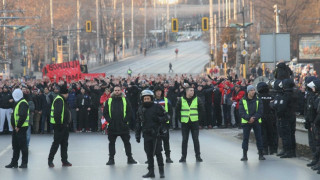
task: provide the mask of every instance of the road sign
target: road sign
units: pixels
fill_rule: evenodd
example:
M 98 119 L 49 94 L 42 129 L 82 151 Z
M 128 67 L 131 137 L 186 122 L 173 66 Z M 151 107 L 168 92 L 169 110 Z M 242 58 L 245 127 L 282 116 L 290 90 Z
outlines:
M 223 63 L 227 63 L 228 61 L 228 54 L 223 54 Z
M 244 56 L 248 55 L 247 54 L 247 51 L 246 50 L 242 50 L 241 54 Z
M 228 46 L 225 42 L 223 45 L 223 48 L 227 49 L 228 47 Z

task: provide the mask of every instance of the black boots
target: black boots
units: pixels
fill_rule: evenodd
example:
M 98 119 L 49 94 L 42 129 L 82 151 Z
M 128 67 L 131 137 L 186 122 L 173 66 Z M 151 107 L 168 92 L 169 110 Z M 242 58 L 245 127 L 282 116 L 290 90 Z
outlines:
M 54 166 L 53 162 L 49 160 L 48 162 L 48 166 L 51 168 L 55 167 Z
M 128 159 L 127 163 L 130 164 L 137 164 L 137 162 L 132 158 L 134 157 L 128 157 Z
M 310 163 L 307 164 L 308 167 L 311 167 L 317 164 L 319 160 L 314 158 L 313 159 Z
M 159 170 L 160 178 L 165 178 L 164 171 L 164 167 L 163 166 L 159 166 Z
M 18 168 L 18 164 L 17 163 L 13 163 L 11 162 L 10 164 L 5 166 L 5 168 Z
M 18 167 L 21 168 L 27 168 L 27 164 L 22 164 Z
M 179 161 L 181 163 L 187 162 L 186 161 L 186 157 L 184 156 L 183 155 Z
M 259 150 L 259 160 L 265 160 L 264 156 L 262 155 L 264 154 L 262 150 Z
M 108 165 L 114 165 L 115 163 L 114 158 L 113 157 L 109 157 L 109 159 L 107 163 L 105 164 Z
M 280 151 L 277 155 L 278 156 L 283 156 L 285 153 L 285 151 L 284 150 Z
M 202 158 L 199 156 L 201 155 L 197 156 L 196 157 L 196 162 L 203 162 Z
M 289 151 L 285 151 L 285 153 L 281 156 L 279 157 L 282 158 L 291 158 L 296 156 L 294 150 L 287 150 Z
M 67 161 L 65 162 L 63 162 L 62 165 L 64 167 L 69 167 L 73 165 L 69 162 Z
M 247 155 L 247 151 L 243 150 L 243 158 L 242 156 L 241 161 L 247 161 L 248 160 Z
M 170 154 L 169 156 L 166 156 L 166 163 L 173 163 L 172 159 L 170 158 Z
M 146 178 L 154 178 L 155 176 L 153 167 L 152 169 L 150 168 L 147 174 L 146 174 L 141 177 Z M 159 166 L 159 168 L 160 168 L 160 167 Z

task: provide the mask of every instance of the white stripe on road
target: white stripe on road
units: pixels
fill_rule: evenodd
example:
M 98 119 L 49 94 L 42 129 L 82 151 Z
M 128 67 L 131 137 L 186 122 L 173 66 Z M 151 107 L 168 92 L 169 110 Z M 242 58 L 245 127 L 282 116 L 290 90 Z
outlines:
M 12 148 L 12 145 L 8 145 L 5 149 L 0 152 L 0 158 L 2 156 L 8 151 Z

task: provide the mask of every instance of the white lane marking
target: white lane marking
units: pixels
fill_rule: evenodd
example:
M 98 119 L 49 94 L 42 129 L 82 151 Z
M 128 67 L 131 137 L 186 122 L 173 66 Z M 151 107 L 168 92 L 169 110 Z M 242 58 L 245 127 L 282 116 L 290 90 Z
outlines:
M 12 148 L 12 145 L 8 145 L 5 149 L 0 152 L 0 158 L 2 156 L 8 151 Z

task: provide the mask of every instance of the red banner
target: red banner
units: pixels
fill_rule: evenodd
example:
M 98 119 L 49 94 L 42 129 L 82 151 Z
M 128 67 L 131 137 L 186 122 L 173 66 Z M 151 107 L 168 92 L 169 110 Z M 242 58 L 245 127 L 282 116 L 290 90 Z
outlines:
M 68 62 L 53 64 L 49 64 L 44 67 L 42 71 L 43 72 L 43 76 L 48 76 L 51 82 L 55 81 L 57 82 L 66 78 L 67 82 L 69 82 L 73 80 L 78 81 L 80 78 L 81 80 L 81 74 L 80 65 L 79 61 L 72 61 Z

